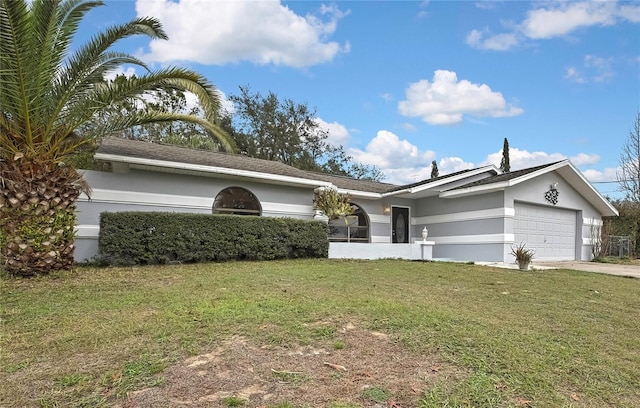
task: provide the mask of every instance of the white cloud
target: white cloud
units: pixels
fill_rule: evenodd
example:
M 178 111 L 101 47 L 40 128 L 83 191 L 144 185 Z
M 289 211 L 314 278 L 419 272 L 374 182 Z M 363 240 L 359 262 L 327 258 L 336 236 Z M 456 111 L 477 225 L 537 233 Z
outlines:
M 320 128 L 328 132 L 328 137 L 327 142 L 335 146 L 345 145 L 349 142 L 350 136 L 349 132 L 345 126 L 337 122 L 328 123 L 320 118 L 317 118 L 316 121 Z
M 186 105 L 185 108 L 187 112 L 199 106 L 199 102 L 197 96 L 191 92 L 184 92 L 185 98 Z M 222 103 L 222 94 L 219 94 L 221 101 Z
M 430 161 L 426 162 L 422 165 L 415 163 L 411 165 L 394 166 L 381 169 L 385 175 L 385 182 L 388 182 L 401 185 L 410 184 L 431 178 L 431 162 L 433 157 Z M 438 161 L 438 165 L 439 175 L 441 176 L 463 170 L 470 169 L 475 167 L 474 163 L 465 161 L 461 158 L 457 157 L 447 157 Z M 429 151 L 428 153 L 435 155 L 434 152 Z M 405 164 L 402 161 L 397 164 Z
M 628 21 L 634 23 L 640 23 L 640 6 L 628 4 L 620 4 L 615 1 L 582 1 L 576 2 L 564 1 L 545 2 L 528 11 L 523 21 L 519 23 L 507 22 L 502 24 L 509 30 L 505 33 L 493 35 L 486 29 L 482 31 L 472 30 L 467 36 L 466 41 L 469 46 L 476 48 L 503 51 L 513 48 L 525 39 L 540 40 L 566 36 L 582 28 L 597 26 L 610 26 L 622 21 Z
M 464 115 L 471 115 L 479 117 L 504 117 L 520 115 L 523 109 L 507 104 L 501 93 L 492 91 L 488 85 L 484 84 L 478 85 L 466 80 L 458 80 L 456 73 L 444 70 L 437 70 L 434 74 L 433 81 L 421 80 L 410 85 L 406 91 L 406 100 L 400 101 L 398 105 L 398 110 L 402 115 L 410 117 L 420 117 L 424 122 L 434 125 L 447 125 L 461 123 Z
M 640 7 L 633 5 L 627 4 L 619 6 L 618 14 L 623 18 L 633 23 L 640 23 Z
M 466 37 L 466 43 L 473 48 L 494 50 L 501 51 L 505 51 L 515 46 L 519 43 L 519 39 L 517 33 L 507 33 L 492 35 L 486 30 L 481 31 L 473 29 Z
M 606 82 L 614 76 L 614 72 L 612 68 L 613 58 L 604 58 L 592 55 L 587 55 L 584 58 L 582 67 L 578 68 L 574 67 L 570 67 L 566 70 L 565 79 L 578 83 L 597 82 Z
M 154 16 L 161 20 L 170 40 L 152 40 L 149 45 L 151 52 L 142 58 L 154 62 L 191 61 L 204 64 L 223 64 L 248 61 L 260 64 L 284 65 L 294 67 L 306 67 L 331 61 L 337 54 L 349 51 L 349 45 L 327 40 L 336 30 L 338 21 L 348 13 L 342 12 L 335 6 L 322 6 L 316 15 L 299 16 L 278 1 L 223 1 L 213 4 L 205 1 L 137 0 L 136 7 L 138 16 Z
M 429 179 L 431 175 L 431 163 L 437 155 L 431 150 L 422 151 L 410 142 L 406 140 L 402 140 L 392 132 L 382 130 L 377 133 L 364 150 L 352 148 L 347 152 L 357 161 L 366 164 L 378 166 L 385 175 L 385 182 L 403 185 Z M 438 164 L 439 174 L 443 175 L 476 167 L 474 163 L 465 161 L 458 157 L 446 157 L 439 160 Z
M 228 99 L 225 93 L 219 90 L 216 90 L 219 96 L 221 109 L 220 110 L 221 114 L 234 114 L 235 110 L 234 104 Z M 184 92 L 186 103 L 185 112 L 190 112 L 193 108 L 197 108 L 200 105 L 197 97 L 194 93 L 186 91 Z
M 617 180 L 617 175 L 620 169 L 618 168 L 606 168 L 602 171 L 593 169 L 589 169 L 581 172 L 590 182 L 608 182 Z
M 602 82 L 607 80 L 613 77 L 613 71 L 611 67 L 612 63 L 612 58 L 603 58 L 591 55 L 586 55 L 584 62 L 585 67 L 594 71 L 593 80 L 598 82 Z
M 404 131 L 411 132 L 416 132 L 418 129 L 413 124 L 406 122 L 405 122 L 400 125 L 400 126 Z
M 111 71 L 106 75 L 105 76 L 105 80 L 110 81 L 114 80 L 117 76 L 122 75 L 123 75 L 127 78 L 129 78 L 137 74 L 135 68 L 133 67 L 128 67 L 124 70 L 123 66 L 120 66 Z
M 406 184 L 421 180 L 430 177 L 431 166 L 431 162 L 435 157 L 434 151 L 422 151 L 416 146 L 405 140 L 401 140 L 393 133 L 385 130 L 377 131 L 376 136 L 371 140 L 364 150 L 353 148 L 349 149 L 348 153 L 357 161 L 364 164 L 375 165 L 379 167 L 385 175 L 385 181 L 392 183 L 402 184 Z
M 534 152 L 530 152 L 526 150 L 521 150 L 517 148 L 509 147 L 509 156 L 510 166 L 512 171 L 564 160 L 568 158 L 576 166 L 590 165 L 600 162 L 600 156 L 596 154 L 590 154 L 580 153 L 575 156 L 568 157 L 560 153 L 549 153 L 540 151 Z M 480 164 L 485 165 L 492 164 L 499 168 L 502 157 L 502 148 L 499 151 L 488 155 L 486 160 Z
M 440 176 L 468 169 L 472 169 L 476 165 L 472 162 L 465 162 L 462 158 L 456 157 L 446 157 L 441 159 L 438 164 L 439 174 Z
M 431 168 L 430 164 L 428 166 L 410 167 L 404 167 L 388 168 L 382 170 L 385 176 L 384 182 L 400 185 L 405 185 L 421 181 L 430 178 L 431 172 Z
M 221 112 L 231 114 L 235 113 L 235 107 L 232 101 L 230 101 L 225 93 L 219 90 L 218 89 L 219 96 L 220 94 L 221 106 Z
M 482 1 L 474 3 L 475 7 L 479 9 L 490 10 L 492 10 L 496 8 L 496 3 L 498 2 L 492 1 Z
M 380 130 L 373 139 L 369 142 L 364 151 L 357 149 L 350 149 L 349 153 L 353 155 L 356 160 L 366 164 L 374 164 L 386 168 L 391 167 L 398 163 L 413 165 L 417 164 L 422 165 L 429 165 L 435 154 L 431 151 L 427 151 L 421 152 L 418 147 L 405 140 L 401 140 L 394 133 L 384 130 Z
M 577 29 L 596 25 L 603 26 L 615 24 L 617 15 L 618 8 L 616 2 L 608 1 L 600 1 L 596 2 L 589 1 L 587 2 L 559 2 L 547 7 L 542 7 L 532 10 L 527 13 L 527 18 L 522 22 L 521 29 L 526 36 L 532 39 L 546 39 L 556 37 L 563 36 Z
M 580 153 L 577 155 L 569 158 L 572 163 L 576 166 L 578 166 L 591 165 L 599 162 L 600 160 L 600 156 L 596 154 L 590 154 Z
M 575 67 L 570 67 L 566 69 L 566 72 L 564 78 L 577 83 L 584 83 L 587 81 L 586 80 L 581 72 Z
M 392 94 L 388 93 L 384 93 L 380 95 L 383 100 L 389 102 L 394 100 L 394 98 Z
M 535 166 L 562 160 L 566 158 L 565 156 L 559 153 L 555 153 L 549 154 L 545 152 L 531 152 L 514 148 L 509 148 L 509 155 L 511 170 L 516 170 Z M 502 151 L 497 152 L 489 155 L 483 164 L 492 164 L 499 168 L 502 157 Z
M 416 146 L 406 140 L 402 140 L 392 132 L 382 130 L 377 133 L 364 150 L 352 148 L 347 151 L 358 162 L 378 166 L 386 176 L 384 181 L 401 185 L 413 183 L 430 178 L 431 172 L 431 162 L 435 159 L 436 153 L 430 150 L 422 151 Z M 600 155 L 580 153 L 572 157 L 568 157 L 560 153 L 549 153 L 540 151 L 532 152 L 515 148 L 510 148 L 510 163 L 512 171 L 569 159 L 577 167 L 593 165 L 600 162 Z M 441 158 L 438 162 L 439 175 L 443 175 L 492 164 L 499 168 L 503 150 L 487 155 L 487 159 L 478 164 L 466 161 L 462 158 L 453 156 Z M 616 169 L 607 168 L 602 172 L 591 169 L 582 172 L 589 181 L 610 181 L 616 179 Z
M 429 5 L 430 1 L 431 0 L 423 0 L 420 4 L 419 6 L 420 10 L 417 15 L 418 18 L 425 18 L 425 17 L 429 16 L 430 13 L 426 10 Z

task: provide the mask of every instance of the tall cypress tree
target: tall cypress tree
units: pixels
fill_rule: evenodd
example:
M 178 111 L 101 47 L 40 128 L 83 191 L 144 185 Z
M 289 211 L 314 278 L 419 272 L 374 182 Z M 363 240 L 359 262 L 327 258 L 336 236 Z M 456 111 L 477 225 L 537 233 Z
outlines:
M 437 165 L 437 163 L 434 159 L 432 162 L 431 177 L 431 179 L 437 178 L 439 175 L 439 171 Z
M 502 153 L 502 161 L 501 159 L 500 169 L 505 173 L 511 172 L 510 171 L 510 166 L 509 149 L 509 145 L 508 140 L 505 136 L 504 141 Z

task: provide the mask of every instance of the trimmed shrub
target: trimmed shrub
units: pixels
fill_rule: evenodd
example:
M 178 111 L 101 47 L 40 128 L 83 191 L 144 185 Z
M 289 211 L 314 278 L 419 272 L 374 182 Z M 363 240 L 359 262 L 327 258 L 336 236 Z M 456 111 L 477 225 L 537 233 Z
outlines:
M 279 218 L 179 213 L 145 212 L 106 212 L 101 214 L 99 240 L 100 260 L 109 264 L 123 265 L 144 264 L 189 263 L 234 260 L 266 260 L 288 258 L 327 258 L 329 243 L 327 235 L 328 227 L 324 222 Z

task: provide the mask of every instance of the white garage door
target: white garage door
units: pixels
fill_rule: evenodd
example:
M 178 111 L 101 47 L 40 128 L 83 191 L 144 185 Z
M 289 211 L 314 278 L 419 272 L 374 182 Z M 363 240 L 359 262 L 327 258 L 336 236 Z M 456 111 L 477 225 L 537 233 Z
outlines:
M 524 241 L 527 247 L 535 251 L 534 260 L 575 260 L 576 212 L 569 210 L 519 203 L 515 203 L 514 233 L 516 245 Z

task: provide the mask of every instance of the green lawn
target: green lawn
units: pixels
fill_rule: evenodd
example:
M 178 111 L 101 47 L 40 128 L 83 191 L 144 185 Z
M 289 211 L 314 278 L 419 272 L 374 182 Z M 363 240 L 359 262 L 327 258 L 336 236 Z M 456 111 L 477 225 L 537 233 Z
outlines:
M 388 334 L 411 352 L 437 357 L 466 375 L 444 378 L 430 389 L 422 390 L 420 407 L 636 407 L 640 406 L 640 280 L 564 270 L 525 272 L 463 264 L 409 262 L 392 260 L 378 261 L 308 260 L 117 268 L 83 268 L 44 278 L 24 279 L 0 278 L 0 407 L 110 406 L 121 402 L 128 391 L 163 385 L 162 370 L 191 356 L 207 352 L 231 336 L 239 334 L 257 343 L 290 346 L 313 343 L 319 339 L 312 322 L 332 322 L 336 327 L 355 320 L 365 328 Z M 278 406 L 298 407 L 295 401 L 281 401 Z

